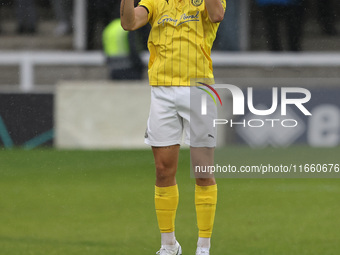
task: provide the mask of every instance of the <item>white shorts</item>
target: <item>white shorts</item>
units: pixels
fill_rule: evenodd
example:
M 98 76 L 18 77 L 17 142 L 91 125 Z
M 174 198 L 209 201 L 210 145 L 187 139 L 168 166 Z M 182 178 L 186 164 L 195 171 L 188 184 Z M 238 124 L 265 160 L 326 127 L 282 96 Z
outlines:
M 166 86 L 153 86 L 151 89 L 151 100 L 150 111 L 145 134 L 145 143 L 152 146 L 159 147 L 168 146 L 182 143 L 183 133 L 185 143 L 193 147 L 216 147 L 216 128 L 213 127 L 213 120 L 217 118 L 217 114 L 216 107 L 211 99 L 208 103 L 209 110 L 206 115 L 201 115 L 201 107 L 193 106 L 193 93 L 200 98 L 200 93 L 206 93 L 194 87 Z

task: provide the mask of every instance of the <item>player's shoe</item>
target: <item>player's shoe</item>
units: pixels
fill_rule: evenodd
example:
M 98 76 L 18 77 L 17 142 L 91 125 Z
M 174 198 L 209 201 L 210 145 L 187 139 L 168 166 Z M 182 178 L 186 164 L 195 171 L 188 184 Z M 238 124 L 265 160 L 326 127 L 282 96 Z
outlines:
M 182 255 L 182 249 L 179 243 L 178 244 L 177 240 L 174 246 L 174 248 L 168 249 L 170 248 L 165 248 L 163 245 L 161 248 L 156 254 L 159 255 Z
M 198 247 L 196 251 L 196 255 L 209 255 L 209 249 L 208 248 L 204 248 Z

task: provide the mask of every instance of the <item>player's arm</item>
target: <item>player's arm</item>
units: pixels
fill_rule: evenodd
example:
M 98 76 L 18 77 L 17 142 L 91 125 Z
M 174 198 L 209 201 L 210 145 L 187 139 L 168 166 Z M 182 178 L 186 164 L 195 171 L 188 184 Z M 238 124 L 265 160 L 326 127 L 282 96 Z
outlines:
M 217 23 L 222 21 L 224 17 L 224 13 L 225 11 L 221 2 L 221 0 L 205 0 L 205 4 L 208 14 L 210 21 L 214 23 Z
M 143 7 L 137 6 L 139 7 L 134 8 L 134 0 L 121 0 L 121 6 L 120 10 L 121 24 L 124 30 L 132 31 L 137 29 L 147 24 L 148 22 L 148 14 L 147 10 Z

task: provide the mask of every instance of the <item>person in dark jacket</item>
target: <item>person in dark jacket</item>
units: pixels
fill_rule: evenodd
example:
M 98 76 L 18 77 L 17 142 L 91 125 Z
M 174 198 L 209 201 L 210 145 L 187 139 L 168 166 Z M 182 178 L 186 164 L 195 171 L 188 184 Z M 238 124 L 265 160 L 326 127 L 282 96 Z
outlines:
M 288 49 L 290 51 L 302 51 L 302 37 L 303 33 L 304 13 L 304 6 L 302 0 L 256 0 L 257 4 L 259 5 L 262 10 L 266 31 L 267 43 L 269 50 L 274 51 L 283 51 L 280 25 L 281 21 L 285 23 L 287 33 Z
M 321 29 L 324 34 L 332 36 L 337 35 L 336 22 L 337 14 L 336 16 L 335 0 L 317 0 L 318 19 Z
M 120 2 L 113 0 L 87 0 L 87 49 L 92 50 L 96 49 L 99 45 L 97 43 L 102 32 L 105 27 L 113 20 L 119 17 L 119 6 Z
M 142 60 L 140 56 L 140 49 L 139 45 L 141 37 L 138 33 L 142 32 L 145 30 L 135 31 L 126 31 L 121 27 L 121 23 L 120 19 L 115 19 L 104 29 L 103 34 L 103 48 L 104 52 L 107 57 L 107 61 L 109 72 L 109 78 L 113 80 L 138 80 L 142 78 L 144 67 Z
M 19 34 L 34 34 L 36 31 L 37 18 L 37 14 L 35 2 L 34 0 L 15 0 L 14 2 L 16 10 L 16 14 L 18 23 L 17 32 Z

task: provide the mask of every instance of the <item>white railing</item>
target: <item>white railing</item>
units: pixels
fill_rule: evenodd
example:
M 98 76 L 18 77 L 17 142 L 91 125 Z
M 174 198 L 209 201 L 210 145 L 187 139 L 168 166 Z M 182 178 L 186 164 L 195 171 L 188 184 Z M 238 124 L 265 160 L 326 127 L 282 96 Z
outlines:
M 41 52 L 27 51 L 25 52 L 0 52 L 0 65 L 5 66 L 9 66 L 18 65 L 19 67 L 20 84 L 19 84 L 21 92 L 29 92 L 33 90 L 35 85 L 34 68 L 37 65 L 42 65 L 46 66 L 51 65 L 61 65 L 65 66 L 69 65 L 84 66 L 101 66 L 105 64 L 105 56 L 100 52 L 89 52 L 85 53 L 73 52 L 65 52 L 67 51 L 59 52 L 56 51 L 52 52 Z
M 294 67 L 298 66 L 313 67 L 323 67 L 340 66 L 340 53 L 335 52 L 333 53 L 327 52 L 329 53 L 269 53 L 265 52 L 247 53 L 216 53 L 212 53 L 212 57 L 214 66 L 257 66 L 280 67 L 289 66 Z
M 42 65 L 46 66 L 51 65 L 61 65 L 65 66 L 69 65 L 82 66 L 105 66 L 105 57 L 102 52 L 98 51 L 90 52 L 84 52 L 64 51 L 60 52 L 56 51 L 41 52 L 37 51 L 9 52 L 0 52 L 0 65 L 5 66 L 19 66 L 20 85 L 20 90 L 23 92 L 29 92 L 34 90 L 35 86 L 34 69 L 36 65 Z M 244 66 L 267 67 L 301 66 L 310 67 L 325 67 L 340 66 L 340 53 L 302 53 L 294 54 L 254 53 L 235 53 L 213 52 L 211 56 L 215 67 L 221 67 L 236 66 L 240 67 Z M 148 54 L 143 52 L 142 57 L 145 64 L 148 62 Z

